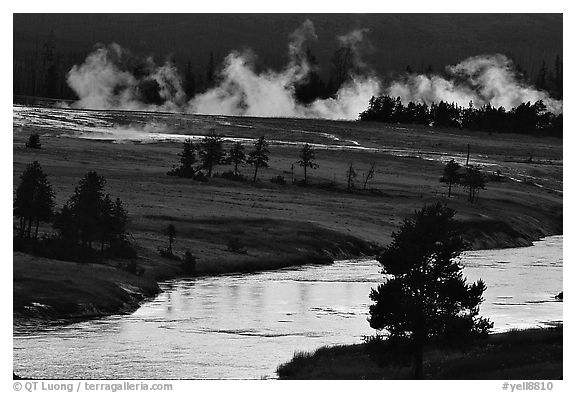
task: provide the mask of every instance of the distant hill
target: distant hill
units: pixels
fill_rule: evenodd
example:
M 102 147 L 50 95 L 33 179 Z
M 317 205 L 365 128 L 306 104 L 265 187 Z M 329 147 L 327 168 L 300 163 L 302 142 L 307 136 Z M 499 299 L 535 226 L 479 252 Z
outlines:
M 107 43 L 116 42 L 136 52 L 162 59 L 173 55 L 181 70 L 189 60 L 196 75 L 203 76 L 211 51 L 217 63 L 232 49 L 252 48 L 266 67 L 279 68 L 287 61 L 286 49 L 290 33 L 308 18 L 313 22 L 319 39 L 309 46 L 321 65 L 323 77 L 327 74 L 330 58 L 337 47 L 335 37 L 356 28 L 367 28 L 371 49 L 364 58 L 380 76 L 405 70 L 408 65 L 415 71 L 421 71 L 430 66 L 437 71 L 446 65 L 456 63 L 468 56 L 496 52 L 507 54 L 520 64 L 529 78 L 534 80 L 544 60 L 552 69 L 556 55 L 562 56 L 562 14 L 290 14 L 14 14 L 14 63 L 19 67 L 40 51 L 50 32 L 54 32 L 56 52 L 61 56 L 59 66 L 63 74 L 72 64 L 81 62 L 97 42 Z

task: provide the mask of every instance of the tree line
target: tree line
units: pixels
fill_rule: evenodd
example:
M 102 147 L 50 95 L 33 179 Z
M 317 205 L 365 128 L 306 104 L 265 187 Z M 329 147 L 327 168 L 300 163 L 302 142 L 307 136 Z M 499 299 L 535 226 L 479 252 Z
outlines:
M 418 103 L 410 102 L 405 106 L 399 97 L 395 99 L 385 95 L 371 98 L 367 109 L 359 115 L 359 121 L 372 121 L 388 123 L 419 124 L 437 127 L 452 127 L 465 129 L 507 133 L 534 134 L 562 137 L 563 121 L 563 114 L 556 115 L 547 110 L 546 106 L 540 99 L 534 103 L 527 102 L 509 110 L 493 107 L 490 103 L 476 109 L 470 101 L 469 107 L 463 107 L 456 104 L 442 101 L 428 105 L 424 103 Z

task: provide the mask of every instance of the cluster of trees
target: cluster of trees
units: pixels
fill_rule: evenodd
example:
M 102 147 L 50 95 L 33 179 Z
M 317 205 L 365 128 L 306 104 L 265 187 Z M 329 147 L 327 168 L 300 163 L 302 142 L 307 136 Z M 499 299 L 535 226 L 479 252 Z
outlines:
M 127 212 L 123 206 L 122 202 L 118 197 L 113 201 L 109 194 L 104 194 L 104 188 L 105 182 L 104 178 L 93 171 L 89 171 L 80 181 L 73 194 L 54 219 L 54 226 L 62 240 L 75 245 L 80 243 L 83 247 L 92 248 L 94 243 L 99 243 L 100 251 L 104 251 L 106 247 L 113 248 L 127 240 L 126 236 Z
M 487 180 L 486 176 L 481 171 L 480 166 L 466 165 L 464 168 L 453 159 L 446 163 L 440 182 L 448 184 L 448 198 L 451 198 L 452 188 L 453 185 L 460 185 L 468 190 L 468 201 L 472 203 L 477 202 L 479 197 L 479 191 L 485 188 Z
M 178 154 L 180 163 L 178 167 L 174 166 L 167 174 L 173 176 L 203 180 L 212 177 L 214 168 L 219 165 L 234 165 L 234 170 L 226 175 L 234 179 L 243 180 L 244 178 L 239 172 L 238 167 L 244 163 L 248 163 L 254 167 L 254 174 L 253 181 L 256 181 L 259 168 L 268 168 L 269 155 L 268 144 L 263 135 L 254 144 L 254 148 L 246 155 L 244 147 L 240 142 L 234 143 L 227 152 L 224 147 L 223 138 L 215 133 L 203 137 L 202 141 L 196 144 L 190 139 L 185 140 L 182 152 Z
M 467 108 L 443 101 L 429 106 L 423 103 L 410 102 L 405 106 L 399 97 L 395 99 L 388 96 L 371 97 L 368 109 L 361 113 L 359 117 L 360 121 L 375 121 L 389 123 L 399 123 L 431 125 L 437 127 L 452 127 L 475 130 L 482 130 L 492 132 L 506 132 L 528 134 L 541 134 L 562 137 L 563 114 L 556 115 L 548 111 L 544 103 L 540 100 L 532 104 L 530 102 L 524 103 L 508 111 L 502 107 L 496 108 L 488 104 L 476 109 L 471 102 Z
M 486 337 L 494 324 L 479 315 L 479 309 L 486 286 L 482 280 L 468 284 L 462 274 L 462 267 L 458 262 L 458 256 L 467 247 L 459 232 L 459 227 L 454 218 L 455 212 L 439 202 L 415 212 L 414 216 L 405 219 L 399 231 L 393 234 L 392 241 L 378 258 L 386 281 L 371 291 L 370 298 L 374 302 L 369 309 L 369 323 L 372 328 L 387 331 L 387 347 L 383 347 L 384 340 L 379 336 L 368 340 L 369 347 L 375 346 L 376 357 L 391 356 L 391 348 L 399 348 L 392 361 L 411 353 L 414 377 L 418 379 L 423 376 L 423 357 L 424 347 L 431 342 L 440 345 L 461 345 L 476 338 Z
M 175 166 L 167 173 L 168 175 L 205 181 L 213 175 L 214 168 L 219 165 L 232 165 L 234 169 L 219 176 L 235 180 L 246 180 L 239 170 L 239 166 L 246 164 L 251 165 L 254 169 L 252 181 L 256 182 L 258 178 L 258 170 L 269 167 L 269 144 L 263 135 L 254 142 L 251 152 L 246 153 L 244 145 L 240 142 L 235 142 L 227 151 L 224 147 L 223 137 L 212 132 L 203 138 L 199 143 L 194 143 L 190 138 L 184 141 L 182 152 L 178 153 L 179 158 L 179 166 Z M 299 159 L 296 163 L 304 169 L 304 185 L 308 179 L 308 168 L 313 169 L 319 168 L 316 162 L 315 150 L 308 144 L 304 144 L 300 152 Z
M 32 239 L 39 243 L 38 228 L 40 222 L 51 222 L 57 233 L 55 237 L 44 237 L 42 241 L 55 245 L 51 250 L 64 259 L 75 259 L 85 255 L 86 251 L 92 251 L 94 245 L 98 244 L 100 253 L 108 252 L 116 256 L 125 257 L 134 257 L 135 253 L 128 243 L 126 229 L 128 214 L 119 198 L 112 200 L 109 194 L 104 193 L 105 179 L 93 171 L 87 173 L 80 181 L 73 194 L 59 211 L 55 211 L 54 192 L 39 162 L 35 161 L 28 165 L 20 178 L 20 183 L 16 189 L 13 207 L 14 216 L 18 219 L 18 236 L 19 240 Z M 32 238 L 32 225 L 35 225 L 35 232 Z

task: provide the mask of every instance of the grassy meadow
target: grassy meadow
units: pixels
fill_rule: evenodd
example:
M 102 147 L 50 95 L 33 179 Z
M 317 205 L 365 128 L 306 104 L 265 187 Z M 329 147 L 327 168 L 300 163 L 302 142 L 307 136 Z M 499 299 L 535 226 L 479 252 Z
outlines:
M 71 196 L 80 178 L 88 171 L 95 170 L 107 180 L 105 190 L 114 198 L 121 198 L 129 214 L 128 230 L 139 255 L 137 264 L 146 269 L 141 277 L 119 269 L 124 261 L 108 260 L 98 265 L 50 260 L 14 252 L 14 313 L 20 317 L 62 318 L 83 317 L 131 311 L 145 298 L 157 292 L 157 281 L 186 275 L 179 262 L 161 257 L 157 250 L 169 243 L 162 230 L 171 222 L 176 228 L 175 254 L 182 256 L 187 249 L 197 258 L 196 272 L 200 275 L 255 271 L 311 263 L 330 263 L 333 259 L 375 254 L 386 244 L 405 216 L 426 204 L 441 199 L 454 210 L 473 249 L 524 246 L 541 237 L 562 233 L 562 143 L 560 139 L 388 125 L 325 120 L 242 118 L 152 113 L 51 110 L 36 118 L 27 114 L 15 121 L 13 139 L 13 170 L 15 187 L 26 165 L 38 160 L 55 190 L 57 209 Z M 166 172 L 177 164 L 183 135 L 206 135 L 211 132 L 244 141 L 247 152 L 252 148 L 252 139 L 263 135 L 270 140 L 270 168 L 258 171 L 259 182 L 239 182 L 216 177 L 205 183 L 167 176 Z M 488 175 L 501 171 L 501 181 L 490 181 L 476 204 L 469 203 L 463 188 L 455 188 L 451 199 L 446 198 L 447 186 L 439 182 L 445 161 L 454 158 L 464 165 L 468 143 L 471 147 L 471 164 L 481 164 Z M 296 163 L 303 142 L 314 144 L 318 169 L 309 171 L 308 185 L 298 185 L 304 173 Z M 353 192 L 346 191 L 346 172 L 351 162 L 358 175 Z M 42 146 L 39 150 L 24 148 L 31 132 L 40 133 Z M 363 179 L 371 163 L 375 163 L 376 176 L 363 191 Z M 237 238 L 247 253 L 229 251 L 228 242 Z M 243 166 L 240 172 L 251 180 L 252 167 Z M 284 176 L 287 185 L 272 183 L 270 178 Z M 50 234 L 52 230 L 49 224 L 42 224 L 39 233 Z M 224 165 L 215 167 L 215 174 L 230 170 L 231 166 Z M 160 130 L 171 137 L 153 137 Z

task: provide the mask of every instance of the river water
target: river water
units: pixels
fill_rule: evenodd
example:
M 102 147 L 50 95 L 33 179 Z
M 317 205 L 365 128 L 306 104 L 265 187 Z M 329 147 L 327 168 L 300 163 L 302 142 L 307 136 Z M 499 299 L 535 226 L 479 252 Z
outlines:
M 15 326 L 13 348 L 14 372 L 32 378 L 215 378 L 251 378 L 274 377 L 277 365 L 290 359 L 295 351 L 312 350 L 323 345 L 359 343 L 364 335 L 375 334 L 366 321 L 370 290 L 383 280 L 378 263 L 372 260 L 337 261 L 331 266 L 309 266 L 252 274 L 240 274 L 171 281 L 162 284 L 163 293 L 130 315 L 110 317 L 32 332 Z M 532 247 L 498 250 L 467 252 L 462 260 L 465 276 L 470 280 L 483 279 L 488 287 L 480 313 L 494 321 L 496 331 L 535 326 L 542 326 L 562 320 L 562 303 L 553 298 L 562 288 L 562 236 L 552 236 L 537 242 Z

